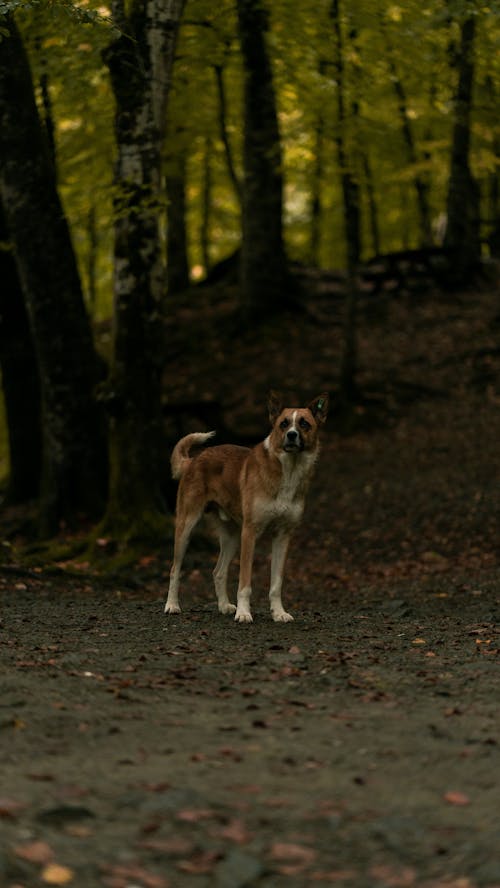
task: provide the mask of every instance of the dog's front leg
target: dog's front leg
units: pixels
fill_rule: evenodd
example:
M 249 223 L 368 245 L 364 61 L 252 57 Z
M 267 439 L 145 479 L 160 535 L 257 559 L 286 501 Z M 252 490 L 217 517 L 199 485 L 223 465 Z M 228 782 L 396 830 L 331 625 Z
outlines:
M 252 617 L 250 607 L 252 571 L 256 537 L 256 533 L 254 528 L 251 524 L 244 523 L 242 528 L 241 539 L 240 567 L 238 593 L 237 594 L 237 607 L 235 616 L 235 620 L 239 622 L 252 622 Z
M 272 545 L 271 572 L 271 582 L 269 595 L 271 612 L 274 621 L 286 622 L 294 620 L 292 615 L 286 612 L 283 607 L 281 597 L 284 569 L 290 538 L 290 534 L 286 533 L 281 533 L 274 537 Z

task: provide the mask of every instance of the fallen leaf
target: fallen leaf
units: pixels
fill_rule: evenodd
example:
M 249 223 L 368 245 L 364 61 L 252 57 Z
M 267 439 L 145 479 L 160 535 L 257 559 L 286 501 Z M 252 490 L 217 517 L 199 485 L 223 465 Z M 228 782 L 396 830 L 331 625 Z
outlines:
M 60 886 L 69 884 L 74 879 L 74 871 L 68 867 L 55 863 L 49 863 L 43 870 L 41 874 L 41 878 L 46 884 Z
M 37 864 L 47 864 L 54 858 L 54 853 L 51 847 L 46 842 L 40 841 L 34 841 L 13 847 L 14 853 L 18 858 Z
M 210 818 L 214 816 L 214 813 L 212 809 L 199 808 L 201 809 L 183 809 L 177 812 L 176 818 L 184 822 L 195 823 L 201 820 Z
M 277 842 L 272 845 L 270 851 L 270 858 L 277 860 L 284 860 L 294 862 L 299 862 L 303 864 L 312 862 L 316 859 L 317 853 L 314 849 L 301 845 L 290 843 Z
M 147 850 L 155 851 L 175 856 L 186 855 L 194 852 L 195 847 L 192 841 L 186 838 L 179 836 L 171 836 L 173 837 L 145 839 L 139 842 L 138 847 Z
M 183 872 L 195 875 L 209 874 L 213 871 L 220 857 L 217 852 L 206 851 L 198 853 L 188 860 L 180 860 L 177 864 L 177 868 Z
M 444 800 L 450 804 L 457 806 L 465 806 L 470 804 L 470 800 L 468 796 L 463 793 L 459 791 L 449 791 L 444 794 Z
M 112 888 L 128 888 L 133 884 L 139 883 L 142 888 L 169 888 L 170 882 L 166 877 L 151 872 L 142 868 L 141 866 L 131 864 L 129 865 L 105 865 L 101 866 L 101 871 L 106 874 L 103 879 L 103 884 Z
M 234 818 L 223 828 L 222 828 L 218 834 L 222 838 L 227 839 L 238 844 L 245 844 L 250 840 L 251 836 L 244 821 L 240 818 Z
M 7 798 L 0 798 L 0 818 L 16 819 L 20 812 L 26 807 L 23 803 L 13 799 Z

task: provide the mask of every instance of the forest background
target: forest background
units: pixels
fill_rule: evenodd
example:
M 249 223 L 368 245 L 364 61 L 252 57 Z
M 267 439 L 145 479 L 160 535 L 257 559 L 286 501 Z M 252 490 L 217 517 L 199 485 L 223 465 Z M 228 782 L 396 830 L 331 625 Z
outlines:
M 181 433 L 189 421 L 224 416 L 226 406 L 188 387 L 173 386 L 171 352 L 176 325 L 187 321 L 192 335 L 182 340 L 183 359 L 202 360 L 208 393 L 229 366 L 201 348 L 211 322 L 229 354 L 250 331 L 263 362 L 275 346 L 276 324 L 327 323 L 315 314 L 315 296 L 322 286 L 341 307 L 342 321 L 327 385 L 336 392 L 338 409 L 354 409 L 362 396 L 357 383 L 357 310 L 364 291 L 390 293 L 419 273 L 441 287 L 462 286 L 499 255 L 500 227 L 499 172 L 500 6 L 475 0 L 446 0 L 436 3 L 325 0 L 310 8 L 293 0 L 239 0 L 214 4 L 201 0 L 115 0 L 111 3 L 1 0 L 0 5 L 0 125 L 1 231 L 0 357 L 6 417 L 2 467 L 6 504 L 36 503 L 36 533 L 49 538 L 60 529 L 98 521 L 95 542 L 163 539 L 168 521 L 165 508 L 167 416 Z M 259 380 L 252 398 L 263 401 Z

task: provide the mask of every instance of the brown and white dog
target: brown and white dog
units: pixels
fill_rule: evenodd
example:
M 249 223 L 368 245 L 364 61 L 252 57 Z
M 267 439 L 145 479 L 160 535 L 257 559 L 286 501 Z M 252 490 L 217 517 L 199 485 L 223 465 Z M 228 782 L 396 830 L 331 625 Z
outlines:
M 325 392 L 304 408 L 282 407 L 280 395 L 271 391 L 268 407 L 272 429 L 267 438 L 252 449 L 231 445 L 213 446 L 192 457 L 189 452 L 193 446 L 202 444 L 212 437 L 216 432 L 190 434 L 182 438 L 174 448 L 171 459 L 173 477 L 180 480 L 178 491 L 174 554 L 165 613 L 180 613 L 178 592 L 181 567 L 192 531 L 204 513 L 210 517 L 219 539 L 220 553 L 213 575 L 219 611 L 224 614 L 235 613 L 235 621 L 252 622 L 250 606 L 252 570 L 256 539 L 266 530 L 272 533 L 270 604 L 273 620 L 286 622 L 294 618 L 283 609 L 281 594 L 284 566 L 291 534 L 300 521 L 303 513 L 305 498 L 319 450 L 318 433 L 327 416 L 328 396 Z M 241 546 L 237 607 L 229 602 L 227 592 L 228 569 L 240 542 Z

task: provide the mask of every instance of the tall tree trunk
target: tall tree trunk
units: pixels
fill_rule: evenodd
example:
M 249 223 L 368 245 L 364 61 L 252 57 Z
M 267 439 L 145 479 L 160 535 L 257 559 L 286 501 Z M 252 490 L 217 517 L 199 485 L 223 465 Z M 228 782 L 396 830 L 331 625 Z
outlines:
M 379 225 L 378 210 L 373 179 L 373 175 L 368 153 L 362 150 L 362 160 L 367 193 L 368 209 L 368 214 L 372 245 L 372 250 L 375 256 L 381 253 L 381 249 L 380 230 Z
M 244 68 L 244 169 L 241 274 L 241 306 L 244 317 L 264 316 L 283 307 L 287 300 L 288 271 L 283 240 L 282 215 L 283 209 L 282 154 L 271 65 L 266 44 L 266 36 L 268 29 L 268 14 L 261 0 L 237 0 L 238 25 Z
M 186 160 L 182 150 L 168 160 L 166 175 L 167 212 L 167 287 L 169 296 L 185 291 L 188 287 L 190 281 L 187 243 L 188 243 L 186 224 Z
M 201 221 L 199 233 L 203 267 L 204 265 L 205 276 L 208 276 L 211 267 L 210 250 L 210 224 L 212 193 L 212 171 L 211 167 L 212 143 L 211 137 L 207 136 L 204 143 L 203 174 L 203 178 L 201 200 L 202 204 L 201 209 Z
M 454 105 L 454 123 L 450 172 L 447 201 L 447 226 L 444 243 L 454 252 L 456 270 L 459 276 L 470 271 L 480 258 L 479 203 L 479 190 L 470 170 L 469 158 L 471 134 L 471 115 L 474 72 L 474 46 L 476 22 L 475 16 L 465 18 L 461 26 L 461 40 L 457 58 L 458 72 L 458 82 Z
M 321 254 L 321 225 L 322 209 L 321 198 L 323 185 L 324 169 L 324 132 L 325 124 L 323 112 L 321 111 L 317 114 L 314 137 L 315 139 L 314 160 L 311 190 L 311 218 L 310 233 L 309 260 L 313 266 L 319 267 Z
M 340 7 L 339 0 L 331 0 L 330 15 L 333 29 L 335 48 L 334 64 L 336 72 L 337 100 L 337 154 L 341 178 L 347 258 L 347 294 L 343 349 L 340 372 L 340 401 L 347 405 L 351 404 L 358 395 L 356 376 L 358 359 L 357 332 L 357 289 L 356 274 L 360 259 L 361 247 L 359 186 L 351 170 L 347 155 L 344 135 L 346 119 L 344 93 L 345 89 L 344 56 Z
M 6 225 L 2 206 L 0 201 L 0 363 L 8 430 L 10 461 L 10 470 L 6 497 L 7 503 L 20 503 L 38 498 L 40 490 L 41 460 L 42 445 L 40 403 L 40 383 L 36 356 L 22 289 Z
M 110 439 L 110 494 L 102 529 L 121 539 L 146 538 L 161 526 L 159 489 L 162 465 L 165 458 L 162 445 L 161 378 L 165 349 L 163 317 L 165 294 L 165 272 L 159 232 L 159 221 L 162 213 L 161 188 L 161 154 L 165 125 L 167 101 L 176 41 L 184 0 L 134 0 L 127 16 L 123 0 L 115 0 L 113 7 L 114 20 L 123 33 L 105 52 L 116 103 L 115 130 L 118 154 L 115 175 L 115 297 L 113 361 L 107 393 L 111 416 Z
M 106 477 L 105 426 L 94 393 L 101 369 L 93 343 L 68 227 L 55 185 L 54 168 L 35 104 L 30 67 L 19 33 L 11 16 L 4 16 L 9 34 L 0 41 L 0 174 L 1 192 L 9 230 L 15 244 L 16 259 L 26 300 L 35 343 L 42 387 L 44 447 L 41 498 L 41 531 L 45 534 L 54 532 L 60 520 L 69 520 L 80 512 L 95 514 L 101 507 Z
M 418 161 L 418 154 L 408 109 L 408 104 L 405 87 L 400 77 L 394 56 L 394 52 L 387 32 L 385 32 L 385 40 L 387 48 L 387 55 L 391 80 L 397 100 L 403 143 L 405 147 L 408 165 L 415 167 Z M 429 246 L 433 243 L 431 216 L 428 198 L 429 185 L 420 173 L 416 173 L 413 180 L 416 193 L 420 242 L 421 246 Z
M 227 128 L 227 123 L 226 96 L 224 82 L 224 70 L 222 65 L 215 65 L 214 68 L 218 99 L 218 109 L 219 131 L 220 136 L 225 152 L 227 166 L 229 175 L 238 203 L 241 209 L 243 200 L 242 187 L 236 171 L 231 145 Z

